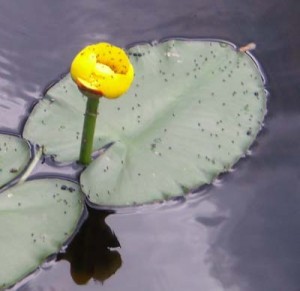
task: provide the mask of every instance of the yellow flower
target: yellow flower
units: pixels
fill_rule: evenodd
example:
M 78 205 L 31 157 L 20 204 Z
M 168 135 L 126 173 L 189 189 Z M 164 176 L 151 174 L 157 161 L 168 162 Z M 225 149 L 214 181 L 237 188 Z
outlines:
M 71 77 L 81 90 L 88 92 L 100 97 L 103 96 L 109 98 L 117 98 L 128 90 L 133 80 L 134 74 L 134 70 L 126 53 L 120 48 L 107 43 L 97 43 L 99 44 L 90 45 L 81 50 L 74 59 L 71 65 Z

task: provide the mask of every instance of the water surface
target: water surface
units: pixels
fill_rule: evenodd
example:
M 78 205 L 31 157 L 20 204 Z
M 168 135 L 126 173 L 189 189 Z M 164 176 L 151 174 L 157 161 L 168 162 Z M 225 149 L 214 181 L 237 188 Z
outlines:
M 298 0 L 239 1 L 179 0 L 87 0 L 83 1 L 73 0 L 52 1 L 48 0 L 0 0 L 0 131 L 20 134 L 26 116 L 49 82 L 67 70 L 74 55 L 84 46 L 92 42 L 107 41 L 123 46 L 136 42 L 154 40 L 172 36 L 214 38 L 226 39 L 240 46 L 252 41 L 256 42 L 257 48 L 254 54 L 260 62 L 267 76 L 267 88 L 271 93 L 268 104 L 269 112 L 265 122 L 265 127 L 252 148 L 252 155 L 236 164 L 234 171 L 222 177 L 219 184 L 181 200 L 157 205 L 124 210 L 119 213 L 98 212 L 94 232 L 101 233 L 104 239 L 97 238 L 102 265 L 100 280 L 90 280 L 84 285 L 76 284 L 70 274 L 70 257 L 60 257 L 60 261 L 45 267 L 35 276 L 17 289 L 22 291 L 59 290 L 93 290 L 196 291 L 200 290 L 213 291 L 297 291 L 300 287 L 300 103 L 299 95 L 300 51 L 299 25 L 300 5 Z M 38 168 L 42 172 L 48 172 L 50 168 L 45 165 Z

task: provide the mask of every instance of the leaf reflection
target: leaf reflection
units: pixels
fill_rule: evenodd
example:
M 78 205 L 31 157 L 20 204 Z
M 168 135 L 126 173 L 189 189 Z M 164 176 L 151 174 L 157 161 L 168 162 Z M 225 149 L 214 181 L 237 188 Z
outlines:
M 111 250 L 111 248 L 116 248 L 121 247 L 119 241 L 114 233 L 105 222 L 105 218 L 109 215 L 113 213 L 113 211 L 96 210 L 88 207 L 89 217 L 84 223 L 78 233 L 69 245 L 65 253 L 59 254 L 57 258 L 58 261 L 62 260 L 66 260 L 70 262 L 70 273 L 75 283 L 79 285 L 84 285 L 91 279 L 103 282 L 113 275 L 121 267 L 122 263 L 121 255 L 115 250 Z

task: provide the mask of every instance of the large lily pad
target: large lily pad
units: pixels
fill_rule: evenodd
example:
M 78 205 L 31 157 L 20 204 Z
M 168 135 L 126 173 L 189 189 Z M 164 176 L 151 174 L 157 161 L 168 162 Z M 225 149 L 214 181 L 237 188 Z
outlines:
M 149 202 L 164 199 L 182 194 L 184 190 L 197 187 L 210 182 L 219 174 L 231 168 L 234 163 L 245 154 L 261 127 L 266 110 L 266 95 L 263 78 L 257 64 L 249 54 L 238 52 L 233 45 L 219 41 L 204 41 L 170 40 L 162 43 L 136 45 L 128 50 L 136 73 L 134 84 L 128 93 L 121 98 L 113 101 L 103 99 L 100 103 L 100 113 L 96 130 L 95 150 L 111 143 L 115 143 L 92 163 L 81 175 L 81 183 L 84 191 L 93 203 L 111 205 L 124 205 Z M 78 158 L 85 105 L 85 99 L 78 91 L 68 75 L 48 90 L 44 99 L 36 106 L 25 127 L 24 136 L 34 142 L 45 146 L 46 153 L 55 155 L 58 161 L 70 161 Z
M 30 149 L 28 144 L 25 140 L 15 136 L 4 134 L 0 134 L 0 187 L 1 187 L 8 182 L 12 180 L 20 174 L 25 168 L 27 166 L 30 159 Z
M 56 179 L 42 179 L 27 182 L 11 188 L 0 194 L 0 289 L 10 286 L 24 277 L 33 271 L 50 255 L 59 251 L 63 244 L 71 235 L 74 231 L 82 214 L 83 208 L 82 197 L 82 193 L 78 185 L 72 182 Z

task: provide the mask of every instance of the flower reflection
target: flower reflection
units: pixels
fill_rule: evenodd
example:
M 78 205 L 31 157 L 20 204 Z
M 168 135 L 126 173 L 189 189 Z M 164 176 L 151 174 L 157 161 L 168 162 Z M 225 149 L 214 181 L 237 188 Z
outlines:
M 110 250 L 115 248 L 119 248 L 120 244 L 116 236 L 105 222 L 105 218 L 114 212 L 110 211 L 101 211 L 89 208 L 89 216 L 82 226 L 79 232 L 69 245 L 65 253 L 59 254 L 57 260 L 65 260 L 70 261 L 71 275 L 75 283 L 79 285 L 84 285 L 91 279 L 103 282 L 113 275 L 122 265 L 122 260 L 118 250 Z

